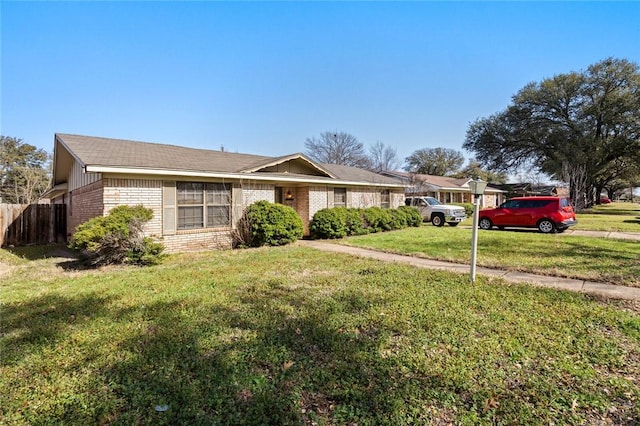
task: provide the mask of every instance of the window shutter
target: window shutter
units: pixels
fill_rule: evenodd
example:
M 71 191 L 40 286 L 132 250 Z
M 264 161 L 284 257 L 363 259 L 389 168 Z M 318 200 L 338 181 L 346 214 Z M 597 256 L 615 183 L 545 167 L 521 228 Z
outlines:
M 163 184 L 163 235 L 172 235 L 176 233 L 176 181 L 164 182 Z
M 346 207 L 348 208 L 353 206 L 353 196 L 352 191 L 347 188 L 346 193 Z
M 243 190 L 241 184 L 237 183 L 233 183 L 231 198 L 232 210 L 232 228 L 237 228 L 237 223 L 241 218 L 243 214 L 244 210 L 243 201 Z

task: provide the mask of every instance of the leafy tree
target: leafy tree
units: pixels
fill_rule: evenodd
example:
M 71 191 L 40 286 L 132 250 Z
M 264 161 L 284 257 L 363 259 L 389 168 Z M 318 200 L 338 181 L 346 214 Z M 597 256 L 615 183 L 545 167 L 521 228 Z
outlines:
M 24 143 L 19 139 L 7 136 L 0 136 L 0 198 L 3 202 L 19 204 L 29 204 L 37 202 L 49 186 L 49 171 L 48 167 L 49 159 L 48 153 L 34 146 Z
M 369 148 L 369 154 L 370 170 L 378 173 L 384 171 L 395 170 L 399 168 L 401 164 L 398 158 L 396 149 L 395 149 L 390 146 L 385 146 L 385 144 L 379 141 L 378 141 Z
M 482 167 L 481 163 L 476 160 L 470 160 L 468 164 L 461 170 L 453 175 L 453 177 L 458 178 L 467 178 L 471 179 L 479 177 L 485 181 L 490 182 L 496 184 L 502 184 L 506 183 L 507 179 L 506 174 L 499 172 L 495 172 L 486 170 Z
M 414 173 L 425 174 L 440 176 L 449 176 L 458 172 L 464 163 L 464 158 L 462 154 L 456 150 L 445 148 L 425 148 L 414 151 L 411 155 L 405 159 L 406 165 L 404 169 L 408 172 Z
M 523 166 L 532 166 L 553 177 L 569 183 L 571 196 L 578 209 L 597 201 L 599 193 L 608 183 L 619 176 L 621 171 L 616 160 L 637 162 L 640 154 L 640 76 L 638 65 L 623 59 L 608 58 L 589 67 L 583 72 L 573 72 L 557 75 L 537 83 L 529 83 L 515 95 L 507 109 L 487 118 L 480 119 L 470 125 L 463 147 L 475 153 L 478 160 L 490 170 L 512 172 Z
M 365 168 L 369 168 L 369 160 L 366 154 L 362 143 L 354 136 L 347 132 L 322 132 L 319 138 L 308 138 L 305 143 L 306 150 L 306 154 L 313 159 L 325 163 L 350 166 Z

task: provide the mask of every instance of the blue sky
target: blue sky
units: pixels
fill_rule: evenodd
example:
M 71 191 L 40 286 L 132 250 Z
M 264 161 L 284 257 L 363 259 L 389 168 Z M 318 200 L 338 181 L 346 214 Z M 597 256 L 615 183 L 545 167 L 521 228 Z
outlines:
M 401 160 L 419 148 L 447 147 L 464 152 L 461 148 L 469 123 L 504 109 L 514 94 L 527 83 L 569 71 L 579 71 L 607 57 L 625 58 L 640 63 L 640 2 L 113 2 L 0 2 L 1 25 L 0 132 L 52 152 L 55 132 L 138 140 L 196 147 L 275 156 L 304 151 L 304 140 L 329 130 L 350 132 L 367 146 L 379 141 L 396 148 Z

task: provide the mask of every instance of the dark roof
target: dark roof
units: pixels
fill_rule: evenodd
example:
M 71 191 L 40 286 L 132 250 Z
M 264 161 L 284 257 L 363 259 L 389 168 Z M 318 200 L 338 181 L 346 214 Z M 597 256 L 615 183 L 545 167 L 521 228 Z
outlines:
M 370 171 L 353 167 L 319 163 L 299 153 L 278 157 L 274 157 L 235 153 L 213 150 L 191 148 L 173 145 L 116 139 L 65 134 L 56 134 L 56 142 L 60 143 L 84 166 L 92 166 L 137 169 L 143 169 L 211 173 L 223 173 L 264 175 L 268 173 L 276 179 L 279 174 L 259 170 L 275 163 L 298 159 L 305 161 L 323 176 L 289 174 L 288 177 L 296 176 L 302 179 L 319 180 L 336 180 L 396 185 L 403 184 L 397 179 L 381 175 Z
M 452 188 L 462 187 L 471 179 L 464 179 L 442 176 L 404 172 L 398 171 L 391 171 L 385 172 L 391 176 L 396 176 L 403 179 L 409 180 L 413 180 L 422 182 L 441 187 Z

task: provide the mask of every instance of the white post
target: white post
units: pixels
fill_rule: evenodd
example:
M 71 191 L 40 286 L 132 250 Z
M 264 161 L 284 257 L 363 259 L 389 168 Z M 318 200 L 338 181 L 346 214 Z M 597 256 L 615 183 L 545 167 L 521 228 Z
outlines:
M 471 261 L 470 280 L 472 284 L 475 282 L 476 274 L 477 243 L 478 226 L 479 214 L 479 201 L 480 195 L 474 195 L 474 210 L 473 214 L 472 237 L 472 244 Z

